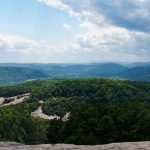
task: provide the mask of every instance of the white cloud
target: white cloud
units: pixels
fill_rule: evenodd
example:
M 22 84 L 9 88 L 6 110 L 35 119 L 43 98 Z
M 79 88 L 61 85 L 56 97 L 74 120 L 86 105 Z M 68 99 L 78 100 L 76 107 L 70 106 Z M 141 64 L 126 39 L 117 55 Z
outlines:
M 98 35 L 101 31 L 97 31 L 97 27 L 96 29 L 94 25 L 94 28 L 91 28 L 90 32 L 83 35 L 79 35 L 77 38 L 78 43 L 72 43 L 61 45 L 54 46 L 50 45 L 46 42 L 42 41 L 38 42 L 18 36 L 6 35 L 0 35 L 0 61 L 4 63 L 7 59 L 7 62 L 46 62 L 44 63 L 52 62 L 56 63 L 63 62 L 82 62 L 80 63 L 87 62 L 99 61 L 120 60 L 125 61 L 128 57 L 128 61 L 139 60 L 139 59 L 144 61 L 146 57 L 144 55 L 140 55 L 140 57 L 134 53 L 130 53 L 124 52 L 124 49 L 121 50 L 116 46 L 119 41 L 117 38 L 112 40 L 111 38 L 114 34 L 118 34 L 119 40 L 120 38 L 124 39 L 126 45 L 128 46 L 128 42 L 132 40 L 134 44 L 135 41 L 142 40 L 143 44 L 141 51 L 147 51 L 147 49 L 143 46 L 145 46 L 144 39 L 150 37 L 145 37 L 149 35 L 145 35 L 141 34 L 140 33 L 136 35 L 134 39 L 123 29 L 118 29 L 118 31 L 114 28 L 109 27 L 111 32 L 106 31 L 108 30 L 106 29 L 101 29 L 106 32 L 104 34 L 104 32 L 98 36 Z M 122 43 L 124 42 L 120 41 L 120 45 L 124 44 Z M 86 45 L 89 44 L 90 48 Z M 95 35 L 96 31 L 98 34 Z M 81 40 L 80 42 L 78 41 Z M 109 43 L 109 48 L 108 46 Z
M 53 8 L 55 8 L 59 9 L 68 13 L 72 16 L 79 16 L 80 14 L 79 13 L 74 11 L 69 5 L 66 5 L 68 4 L 60 0 L 37 0 L 40 2 L 49 6 Z
M 150 13 L 150 4 L 149 0 L 107 0 L 105 1 L 99 0 L 38 0 L 38 1 L 52 8 L 58 9 L 67 13 L 71 16 L 76 18 L 80 20 L 79 28 L 85 29 L 83 30 L 86 32 L 76 35 L 73 43 L 64 43 L 64 45 L 50 45 L 46 42 L 39 42 L 21 37 L 17 36 L 4 35 L 0 35 L 0 59 L 3 54 L 2 53 L 7 52 L 7 54 L 13 53 L 17 52 L 17 55 L 21 56 L 21 53 L 24 54 L 24 58 L 20 57 L 24 60 L 29 59 L 33 61 L 56 62 L 77 62 L 78 60 L 82 62 L 93 61 L 116 60 L 129 61 L 145 61 L 150 59 L 150 19 L 149 21 Z M 72 26 L 68 24 L 63 24 L 64 29 L 72 29 Z
M 150 19 L 149 21 L 150 15 L 150 1 L 148 0 L 105 0 L 107 1 L 99 0 L 82 0 L 84 1 L 78 0 L 37 0 L 51 7 L 62 10 L 69 14 L 69 15 L 78 17 L 81 19 L 85 19 L 99 24 L 103 22 L 104 24 L 104 20 L 105 18 L 105 23 L 110 23 L 117 26 L 126 28 L 130 30 L 146 31 L 150 31 Z
M 71 58 L 74 63 L 78 56 L 78 54 L 80 47 L 77 43 L 70 43 L 62 45 L 49 45 L 49 43 L 44 41 L 36 41 L 32 40 L 19 36 L 14 35 L 10 35 L 0 34 L 0 62 L 41 62 L 43 63 L 48 62 L 71 62 Z
M 41 41 L 40 42 L 32 40 L 19 36 L 14 35 L 10 35 L 0 34 L 0 52 L 7 52 L 14 53 L 12 52 L 25 53 L 29 53 L 31 54 L 32 52 L 37 53 L 41 53 L 41 49 L 42 50 L 45 52 L 54 51 L 55 49 L 54 47 L 50 46 L 46 43 Z
M 148 32 L 150 29 L 150 4 L 149 0 L 110 0 L 106 1 L 98 0 L 83 0 L 85 1 L 77 0 L 56 0 L 62 5 L 57 6 L 50 0 L 40 0 L 51 6 L 49 7 L 54 7 L 63 11 L 64 11 L 70 15 L 74 14 L 73 16 L 80 18 L 81 23 L 80 27 L 84 29 L 85 33 L 80 34 L 76 36 L 76 40 L 80 46 L 80 50 L 89 52 L 90 51 L 94 53 L 98 52 L 100 54 L 105 54 L 105 59 L 109 58 L 110 59 L 116 59 L 124 57 L 128 60 L 130 57 L 135 60 L 150 60 L 150 33 Z M 99 59 L 101 59 L 103 55 L 99 55 Z M 116 54 L 120 57 L 115 58 Z M 112 55 L 108 57 L 108 53 Z
M 77 36 L 77 40 L 81 47 L 83 48 L 87 48 L 93 50 L 109 52 L 112 54 L 115 52 L 122 53 L 122 55 L 125 54 L 132 54 L 138 57 L 140 56 L 144 56 L 148 59 L 150 54 L 150 50 L 149 46 L 150 40 L 150 34 L 145 33 L 141 32 L 137 32 L 128 30 L 124 28 L 113 26 L 108 26 L 99 28 L 99 26 L 90 22 L 82 22 L 84 23 L 80 24 L 80 27 L 86 28 L 88 32 L 81 34 Z
M 64 3 L 59 0 L 39 0 L 37 1 L 42 2 L 52 7 L 62 9 L 63 10 L 68 9 L 68 6 L 64 4 Z

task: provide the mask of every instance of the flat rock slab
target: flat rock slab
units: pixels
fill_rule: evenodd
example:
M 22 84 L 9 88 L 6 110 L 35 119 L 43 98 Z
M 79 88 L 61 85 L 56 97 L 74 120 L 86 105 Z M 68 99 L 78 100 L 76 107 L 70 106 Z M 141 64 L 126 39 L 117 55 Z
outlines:
M 139 142 L 123 143 L 117 143 L 104 145 L 88 146 L 84 146 L 80 145 L 80 146 L 75 145 L 59 144 L 54 145 L 50 144 L 36 145 L 24 145 L 16 143 L 4 142 L 0 142 L 0 150 L 150 150 L 150 142 Z

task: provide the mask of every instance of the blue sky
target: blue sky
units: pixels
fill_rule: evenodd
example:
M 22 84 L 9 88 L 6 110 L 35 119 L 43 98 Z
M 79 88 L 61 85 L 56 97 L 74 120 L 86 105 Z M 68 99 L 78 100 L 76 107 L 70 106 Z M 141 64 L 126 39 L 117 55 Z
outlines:
M 100 0 L 26 0 L 0 0 L 0 62 L 25 62 L 32 63 L 30 62 L 49 63 L 65 63 L 69 62 L 78 63 L 96 62 L 105 61 L 150 61 L 150 4 L 149 0 L 108 0 L 106 1 Z
M 1 0 L 0 3 L 0 24 L 1 26 L 0 31 L 1 33 L 10 34 L 20 35 L 26 37 L 26 38 L 30 38 L 38 40 L 45 40 L 56 43 L 65 42 L 71 39 L 75 33 L 80 32 L 75 28 L 72 30 L 68 31 L 64 30 L 63 25 L 68 23 L 73 26 L 79 25 L 78 24 L 78 20 L 68 16 L 67 14 L 60 11 L 56 9 L 51 9 L 35 0 Z M 67 32 L 67 37 L 66 35 Z

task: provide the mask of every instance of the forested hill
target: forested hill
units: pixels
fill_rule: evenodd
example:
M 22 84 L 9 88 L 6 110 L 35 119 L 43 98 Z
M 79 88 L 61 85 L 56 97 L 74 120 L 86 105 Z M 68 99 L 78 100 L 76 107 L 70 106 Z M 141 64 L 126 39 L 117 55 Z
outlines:
M 0 141 L 15 141 L 21 143 L 31 144 L 52 143 L 65 143 L 86 145 L 93 144 L 99 144 L 130 141 L 150 140 L 150 82 L 138 82 L 124 81 L 100 79 L 73 79 L 71 80 L 44 80 L 27 82 L 19 85 L 0 87 L 0 97 L 9 97 L 27 93 L 30 93 L 30 97 L 20 104 L 0 107 Z M 46 115 L 56 115 L 61 117 L 57 120 L 45 120 L 40 118 L 36 118 L 31 115 L 33 111 L 37 110 L 40 106 Z M 68 113 L 70 114 L 68 120 L 63 121 L 64 116 Z
M 36 69 L 21 67 L 0 67 L 0 83 L 1 85 L 14 84 L 22 82 L 29 80 L 38 79 L 45 78 L 49 77 L 47 76 L 49 75 L 44 72 Z
M 136 97 L 141 100 L 143 99 L 147 99 L 148 101 L 148 95 L 150 95 L 150 84 L 149 82 L 137 81 L 127 81 L 108 79 L 91 78 L 87 79 L 69 79 L 43 80 L 39 80 L 31 81 L 16 85 L 10 86 L 1 86 L 0 89 L 0 96 L 2 97 L 13 96 L 25 93 L 31 93 L 33 99 L 46 99 L 52 97 L 61 97 L 82 96 L 93 96 L 98 97 L 105 96 L 112 100 L 113 96 L 116 100 L 124 96 L 128 99 L 131 97 Z M 118 98 L 114 96 L 114 95 L 118 94 Z M 142 95 L 140 96 L 142 97 L 138 97 L 138 94 Z M 106 95 L 109 94 L 109 96 Z
M 150 81 L 150 63 L 135 63 L 131 64 L 111 63 L 92 63 L 90 64 L 0 64 L 0 85 L 5 85 L 23 82 L 29 80 L 33 79 L 46 78 L 56 79 L 73 78 L 89 78 L 93 77 L 102 78 L 121 79 L 123 80 L 142 81 Z
M 120 73 L 120 76 L 123 78 L 127 79 L 140 81 L 141 80 L 146 81 L 150 81 L 150 66 L 147 66 L 143 67 L 137 67 L 128 69 Z

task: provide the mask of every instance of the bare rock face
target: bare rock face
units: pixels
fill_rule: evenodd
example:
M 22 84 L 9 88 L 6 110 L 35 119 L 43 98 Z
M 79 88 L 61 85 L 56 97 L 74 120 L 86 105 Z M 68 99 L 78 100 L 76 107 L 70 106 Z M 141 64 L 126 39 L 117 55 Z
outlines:
M 49 144 L 37 145 L 24 145 L 16 143 L 5 142 L 1 142 L 0 145 L 0 150 L 150 150 L 150 142 L 140 142 L 124 143 L 117 143 L 104 145 L 88 146 L 84 146 L 80 145 L 80 146 L 75 145 L 59 144 L 53 145 Z

